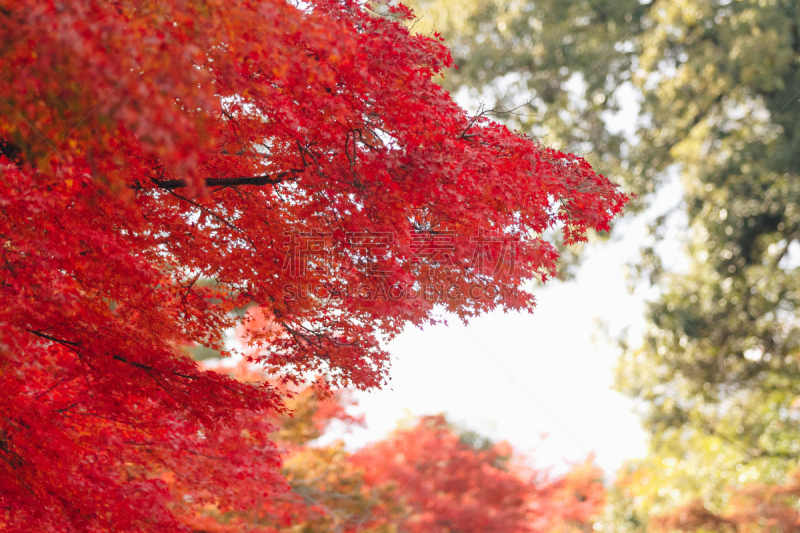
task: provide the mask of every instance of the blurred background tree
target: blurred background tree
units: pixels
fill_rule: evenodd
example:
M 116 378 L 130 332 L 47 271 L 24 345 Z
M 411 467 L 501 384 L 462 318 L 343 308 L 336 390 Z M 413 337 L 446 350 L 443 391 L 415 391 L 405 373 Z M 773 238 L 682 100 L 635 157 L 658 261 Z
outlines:
M 673 176 L 679 176 L 685 194 L 679 207 L 654 222 L 637 272 L 660 291 L 648 313 L 649 326 L 643 342 L 623 348 L 617 374 L 617 388 L 641 401 L 645 426 L 651 433 L 650 456 L 626 465 L 611 496 L 612 509 L 605 527 L 610 531 L 647 531 L 650 515 L 672 516 L 689 508 L 729 520 L 739 490 L 759 499 L 754 483 L 783 484 L 800 457 L 800 332 L 797 312 L 800 282 L 800 4 L 795 0 L 559 0 L 416 0 L 420 32 L 442 32 L 459 68 L 448 73 L 444 85 L 483 104 L 495 117 L 550 144 L 581 153 L 602 172 L 614 176 L 639 196 L 639 208 L 656 201 L 658 188 Z M 664 271 L 657 247 L 669 220 L 681 221 L 686 230 L 685 250 L 689 267 L 680 271 Z M 748 530 L 743 522 L 686 522 L 664 519 L 657 526 L 688 531 Z M 637 117 L 626 132 L 626 116 Z
M 184 502 L 175 515 L 195 533 L 307 533 L 318 532 L 347 533 L 505 533 L 577 533 L 591 530 L 602 513 L 607 495 L 600 470 L 587 461 L 558 476 L 534 467 L 504 442 L 495 443 L 483 436 L 450 423 L 442 414 L 410 419 L 390 435 L 355 452 L 347 450 L 339 435 L 364 421 L 348 412 L 354 403 L 343 390 L 322 400 L 317 389 L 310 387 L 294 394 L 287 403 L 288 413 L 271 419 L 273 432 L 268 438 L 257 430 L 266 427 L 263 420 L 241 420 L 220 441 L 236 440 L 244 455 L 262 456 L 265 443 L 276 442 L 283 461 L 282 473 L 291 489 L 254 500 L 249 512 L 234 511 L 206 491 L 209 487 L 177 472 L 156 468 L 156 472 Z M 261 480 L 231 470 L 231 484 L 242 497 L 259 492 Z M 231 371 L 241 380 L 264 379 L 264 375 L 243 365 Z

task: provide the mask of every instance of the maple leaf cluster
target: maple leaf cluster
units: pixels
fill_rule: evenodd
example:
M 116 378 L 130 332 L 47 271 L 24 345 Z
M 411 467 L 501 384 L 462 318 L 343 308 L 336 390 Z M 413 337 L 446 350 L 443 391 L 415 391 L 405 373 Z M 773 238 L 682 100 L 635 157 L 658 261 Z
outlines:
M 580 158 L 548 149 L 482 117 L 469 117 L 432 79 L 450 65 L 450 55 L 439 40 L 412 34 L 405 24 L 411 13 L 403 7 L 343 0 L 244 2 L 186 1 L 17 0 L 0 5 L 0 240 L 0 509 L 4 531 L 181 531 L 170 483 L 199 487 L 189 498 L 242 509 L 285 490 L 285 480 L 277 473 L 278 451 L 268 438 L 271 415 L 285 409 L 281 388 L 269 382 L 248 383 L 198 366 L 181 348 L 198 345 L 225 353 L 224 332 L 245 320 L 237 310 L 257 304 L 273 319 L 274 327 L 251 330 L 252 359 L 291 384 L 322 371 L 329 386 L 379 387 L 386 382 L 389 357 L 378 341 L 396 335 L 407 325 L 436 322 L 436 303 L 426 299 L 367 299 L 343 295 L 342 287 L 372 284 L 412 286 L 431 272 L 464 295 L 439 304 L 464 319 L 495 308 L 531 310 L 533 297 L 505 298 L 503 289 L 554 275 L 557 254 L 541 233 L 558 226 L 570 241 L 583 240 L 586 230 L 605 230 L 627 198 Z M 468 237 L 486 231 L 513 244 L 513 268 L 475 268 L 471 239 L 455 240 L 446 261 L 414 262 L 415 236 L 446 232 Z M 331 298 L 287 298 L 285 286 L 296 280 L 285 245 L 287 235 L 327 235 L 329 269 L 307 268 L 304 274 Z M 354 248 L 352 235 L 392 234 L 380 254 Z M 247 477 L 260 480 L 257 491 L 244 496 L 238 484 Z

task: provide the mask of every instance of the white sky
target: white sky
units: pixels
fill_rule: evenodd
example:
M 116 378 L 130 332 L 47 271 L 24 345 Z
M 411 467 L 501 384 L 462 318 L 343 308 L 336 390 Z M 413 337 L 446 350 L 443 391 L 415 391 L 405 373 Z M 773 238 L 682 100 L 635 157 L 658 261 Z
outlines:
M 447 326 L 409 330 L 388 345 L 393 357 L 391 389 L 358 394 L 359 410 L 366 415 L 367 427 L 344 436 L 348 446 L 355 448 L 386 435 L 402 419 L 412 415 L 446 413 L 451 420 L 499 440 L 507 440 L 520 452 L 529 453 L 537 466 L 558 465 L 582 460 L 593 451 L 598 465 L 611 476 L 625 459 L 643 455 L 646 441 L 630 400 L 612 390 L 613 369 L 620 350 L 599 339 L 598 320 L 604 321 L 614 333 L 628 326 L 634 339 L 644 328 L 644 293 L 629 294 L 624 273 L 625 265 L 636 258 L 644 236 L 644 224 L 635 218 L 617 225 L 614 240 L 588 247 L 585 260 L 573 282 L 553 282 L 535 292 L 539 306 L 532 315 L 494 313 L 474 320 L 466 328 L 455 319 Z

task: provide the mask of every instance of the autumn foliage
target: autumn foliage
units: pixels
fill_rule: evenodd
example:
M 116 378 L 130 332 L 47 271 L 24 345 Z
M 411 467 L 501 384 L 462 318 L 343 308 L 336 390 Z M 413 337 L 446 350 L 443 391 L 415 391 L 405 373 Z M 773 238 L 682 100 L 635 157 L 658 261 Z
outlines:
M 407 325 L 435 322 L 437 307 L 467 318 L 496 308 L 531 310 L 533 296 L 512 290 L 527 280 L 555 275 L 556 253 L 541 233 L 558 226 L 570 241 L 581 240 L 588 229 L 605 230 L 627 198 L 581 159 L 546 148 L 482 117 L 470 117 L 431 79 L 450 65 L 450 55 L 439 40 L 411 34 L 406 25 L 411 13 L 401 6 L 330 0 L 304 2 L 186 1 L 0 1 L 0 301 L 0 520 L 5 531 L 181 531 L 183 506 L 208 503 L 228 512 L 244 512 L 286 490 L 269 418 L 285 409 L 281 384 L 299 383 L 316 371 L 326 376 L 326 386 L 380 387 L 386 381 L 389 358 L 378 341 L 398 334 Z M 276 327 L 250 330 L 251 360 L 260 363 L 279 380 L 248 382 L 198 367 L 182 347 L 201 346 L 225 352 L 223 331 L 242 323 L 240 308 L 261 305 Z M 352 286 L 408 287 L 433 278 L 446 281 L 460 296 L 443 299 L 363 298 L 345 289 Z M 294 270 L 293 237 L 311 235 L 324 240 L 325 266 L 305 261 Z M 476 243 L 468 237 L 486 235 L 510 252 L 491 265 L 475 260 Z M 445 256 L 418 255 L 420 240 L 457 234 Z M 285 289 L 301 277 L 325 293 L 309 298 L 292 297 Z M 387 236 L 376 249 L 372 239 Z

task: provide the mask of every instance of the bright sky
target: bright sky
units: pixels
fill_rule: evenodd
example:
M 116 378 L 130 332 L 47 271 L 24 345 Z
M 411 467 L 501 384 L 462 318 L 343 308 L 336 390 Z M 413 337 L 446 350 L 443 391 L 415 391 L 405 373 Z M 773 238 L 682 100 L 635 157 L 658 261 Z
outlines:
M 677 181 L 661 190 L 652 207 L 640 217 L 625 217 L 616 227 L 611 240 L 586 247 L 584 261 L 574 281 L 552 283 L 534 290 L 539 305 L 533 316 L 497 313 L 478 318 L 465 327 L 455 319 L 447 326 L 409 330 L 387 346 L 394 357 L 390 389 L 356 395 L 368 426 L 344 436 L 348 447 L 357 448 L 370 441 L 380 439 L 411 415 L 446 413 L 451 420 L 496 439 L 509 441 L 520 452 L 529 454 L 535 465 L 559 468 L 570 462 L 582 461 L 592 452 L 596 463 L 611 477 L 625 459 L 644 455 L 646 438 L 631 400 L 612 390 L 613 372 L 620 349 L 605 342 L 597 324 L 602 320 L 613 334 L 627 328 L 634 343 L 643 330 L 646 293 L 643 289 L 631 295 L 626 286 L 625 265 L 636 260 L 645 238 L 645 222 L 679 203 L 683 191 Z M 636 109 L 625 109 L 612 119 L 622 130 L 632 130 Z M 671 257 L 680 257 L 675 233 L 667 243 Z
M 448 326 L 409 330 L 387 346 L 393 355 L 391 389 L 358 394 L 359 410 L 366 415 L 367 428 L 345 436 L 346 443 L 354 448 L 381 437 L 393 429 L 398 421 L 411 415 L 446 413 L 450 419 L 496 439 L 510 441 L 520 452 L 532 452 L 536 464 L 547 465 L 583 460 L 589 452 L 596 452 L 596 463 L 611 475 L 624 459 L 644 453 L 644 436 L 629 400 L 610 389 L 618 350 L 592 338 L 598 336 L 597 319 L 605 320 L 614 331 L 626 326 L 641 330 L 644 305 L 641 297 L 627 293 L 623 265 L 636 254 L 636 228 L 628 227 L 620 240 L 592 247 L 575 281 L 552 284 L 535 292 L 539 303 L 534 315 L 494 313 L 475 320 L 465 327 L 453 319 Z

